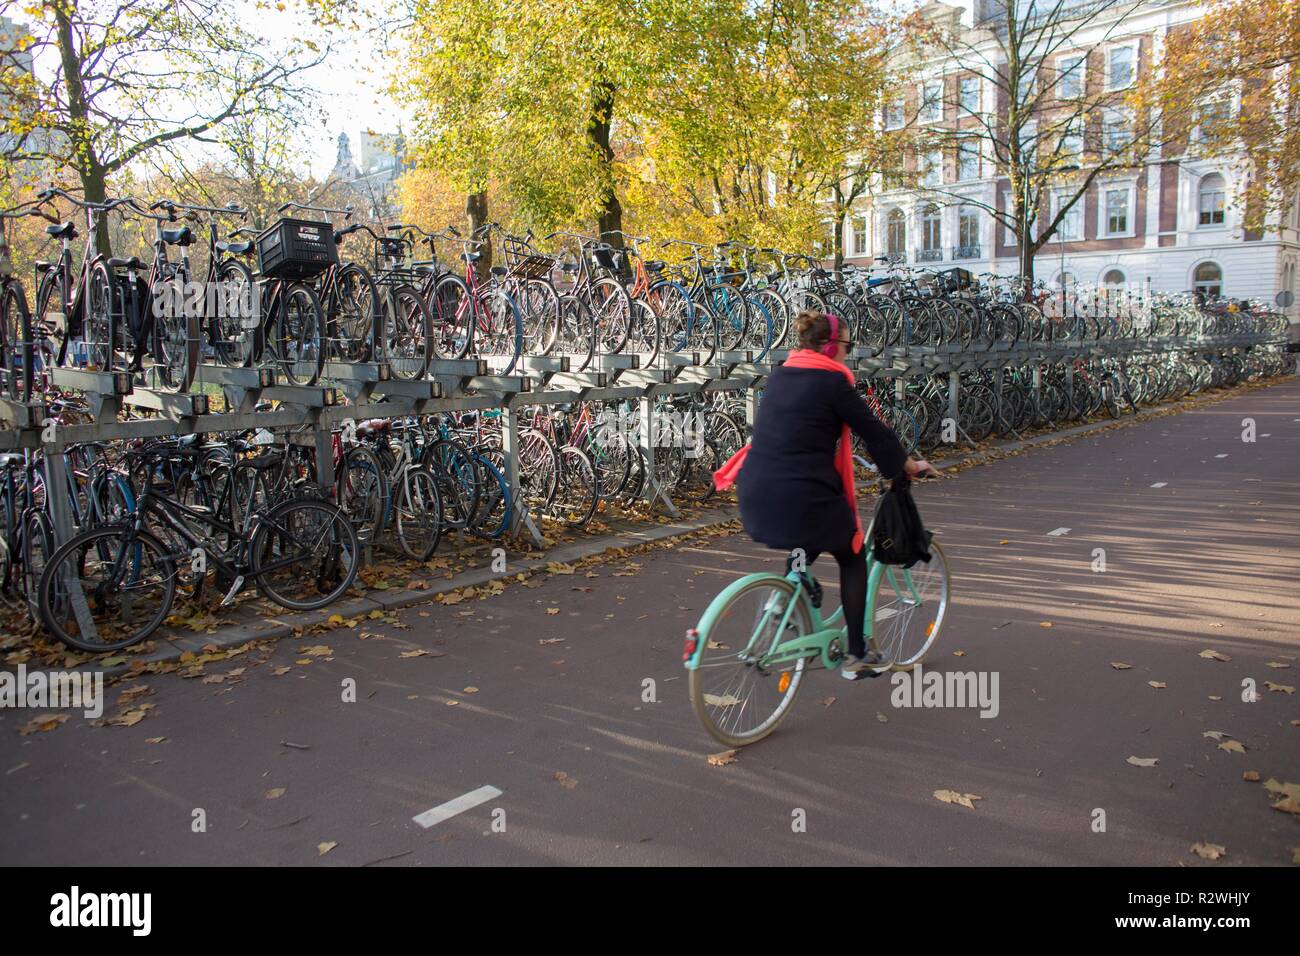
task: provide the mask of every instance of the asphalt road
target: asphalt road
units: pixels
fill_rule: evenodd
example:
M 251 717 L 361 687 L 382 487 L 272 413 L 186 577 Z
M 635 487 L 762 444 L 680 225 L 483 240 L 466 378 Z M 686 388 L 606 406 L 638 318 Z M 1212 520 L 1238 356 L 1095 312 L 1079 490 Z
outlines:
M 954 572 L 954 604 L 930 668 L 999 673 L 999 715 L 985 720 L 975 709 L 895 709 L 887 678 L 850 684 L 833 673 L 813 673 L 782 729 L 723 767 L 705 760 L 722 749 L 703 732 L 690 709 L 680 657 L 683 632 L 728 580 L 783 559 L 737 533 L 695 540 L 588 569 L 457 606 L 409 607 L 390 621 L 365 621 L 204 668 L 208 677 L 245 669 L 217 684 L 166 674 L 135 681 L 149 690 L 108 714 L 154 705 L 135 726 L 92 726 L 78 715 L 53 731 L 19 735 L 31 711 L 0 710 L 0 864 L 1019 864 L 1288 865 L 1300 840 L 1300 817 L 1269 808 L 1278 799 L 1242 774 L 1300 782 L 1300 696 L 1266 687 L 1300 685 L 1300 382 L 1293 382 L 967 470 L 918 490 L 925 520 L 940 532 Z M 413 816 L 487 785 L 501 794 L 426 829 Z M 973 809 L 938 801 L 937 789 L 979 795 Z M 1196 842 L 1223 845 L 1227 855 L 1211 863 L 1188 852 Z M 1243 744 L 1245 753 L 1223 750 L 1207 730 Z M 1242 442 L 1243 417 L 1255 419 L 1256 442 Z M 833 564 L 817 567 L 835 601 Z M 1244 679 L 1254 680 L 1260 699 L 1242 701 Z M 653 680 L 658 702 L 644 702 L 645 680 Z M 343 700 L 347 678 L 356 681 L 356 702 Z M 1096 548 L 1105 549 L 1106 571 L 1094 571 Z M 1156 766 L 1131 766 L 1127 758 L 1158 758 Z

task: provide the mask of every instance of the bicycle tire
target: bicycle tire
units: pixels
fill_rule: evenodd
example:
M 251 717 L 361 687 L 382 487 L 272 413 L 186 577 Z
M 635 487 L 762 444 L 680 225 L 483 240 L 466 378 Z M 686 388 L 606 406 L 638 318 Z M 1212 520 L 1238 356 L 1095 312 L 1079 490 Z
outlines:
M 738 720 L 749 707 L 737 696 L 751 675 L 757 674 L 764 680 L 775 677 L 771 673 L 763 674 L 756 665 L 740 660 L 735 651 L 742 643 L 723 629 L 729 621 L 741 621 L 742 629 L 747 616 L 737 610 L 748 597 L 758 596 L 758 607 L 765 627 L 775 627 L 771 618 L 779 619 L 786 605 L 771 603 L 778 593 L 787 604 L 794 594 L 794 585 L 784 577 L 769 575 L 755 580 L 731 595 L 726 604 L 711 615 L 713 623 L 707 630 L 701 629 L 697 639 L 702 643 L 697 666 L 688 670 L 688 692 L 694 712 L 711 736 L 726 746 L 739 747 L 758 742 L 771 734 L 790 711 L 801 686 L 808 658 L 801 658 L 782 671 L 791 675 L 790 682 L 783 692 L 779 689 L 782 678 L 774 678 L 778 696 L 775 706 L 751 729 L 738 733 Z M 800 598 L 787 623 L 787 632 L 794 624 L 796 637 L 811 633 L 811 618 L 804 597 Z M 725 676 L 720 682 L 711 679 L 729 663 L 723 659 L 713 663 L 710 655 L 716 651 L 718 658 L 734 657 L 740 680 Z M 736 709 L 737 723 L 728 728 L 719 719 L 719 710 L 723 716 Z M 754 645 L 754 630 L 751 626 L 749 637 L 743 647 Z M 775 636 L 764 635 L 760 641 L 775 643 Z M 765 601 L 762 592 L 771 592 Z M 763 686 L 755 679 L 754 686 Z M 783 635 L 788 641 L 792 635 Z
M 284 501 L 269 511 L 253 533 L 249 553 L 249 574 L 262 596 L 289 610 L 306 611 L 322 608 L 341 597 L 354 582 L 359 565 L 360 541 L 347 515 L 339 508 L 326 500 L 306 497 Z M 271 575 L 282 568 L 292 569 L 286 576 L 287 582 L 303 583 L 314 579 L 303 577 L 301 570 L 291 571 L 305 561 L 315 565 L 314 586 L 319 595 L 305 601 L 291 598 L 270 580 Z M 327 522 L 322 532 L 297 530 L 287 516 L 294 512 L 302 513 L 307 511 L 320 512 Z M 286 538 L 293 538 L 297 557 L 282 557 L 267 564 L 271 548 L 278 544 L 283 547 Z
M 43 570 L 38 587 L 38 614 L 50 634 L 74 649 L 95 653 L 122 649 L 145 640 L 157 630 L 170 612 L 176 594 L 176 570 L 174 562 L 165 545 L 153 534 L 145 530 L 136 531 L 127 525 L 89 529 L 74 536 L 55 551 Z M 83 638 L 73 597 L 65 588 L 63 565 L 80 550 L 80 558 L 69 571 L 77 573 L 78 580 L 84 570 L 87 553 L 93 546 L 102 562 L 112 555 L 115 562 L 120 553 L 125 563 L 125 554 L 107 543 L 130 535 L 131 543 L 124 541 L 121 547 L 139 547 L 139 551 L 130 557 L 130 570 L 123 564 L 122 572 L 139 575 L 144 566 L 156 567 L 162 588 L 157 611 L 146 618 L 143 624 L 130 630 L 128 636 L 113 640 L 88 641 Z M 106 593 L 94 597 L 105 608 L 114 595 Z M 153 552 L 154 560 L 147 563 L 142 552 L 147 549 Z M 93 622 L 98 637 L 104 633 L 98 622 Z M 90 615 L 92 609 L 87 599 L 85 612 Z M 110 584 L 108 592 L 118 588 L 119 584 Z M 111 615 L 121 623 L 121 613 Z

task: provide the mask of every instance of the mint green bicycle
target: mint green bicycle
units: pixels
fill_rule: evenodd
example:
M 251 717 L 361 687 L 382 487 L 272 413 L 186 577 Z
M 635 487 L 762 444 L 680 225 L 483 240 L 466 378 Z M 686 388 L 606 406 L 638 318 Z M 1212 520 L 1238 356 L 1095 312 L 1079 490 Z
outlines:
M 714 738 L 731 748 L 751 744 L 769 735 L 789 712 L 808 671 L 820 667 L 835 669 L 844 657 L 847 636 L 842 606 L 826 617 L 812 603 L 805 574 L 791 569 L 787 574 L 757 573 L 738 579 L 714 598 L 696 627 L 688 631 L 683 656 L 689 675 L 689 694 L 696 714 Z M 868 583 L 864 640 L 886 661 L 876 671 L 910 671 L 934 646 L 945 621 L 950 599 L 950 579 L 947 558 L 937 540 L 931 543 L 932 559 L 908 569 L 875 561 L 868 544 Z

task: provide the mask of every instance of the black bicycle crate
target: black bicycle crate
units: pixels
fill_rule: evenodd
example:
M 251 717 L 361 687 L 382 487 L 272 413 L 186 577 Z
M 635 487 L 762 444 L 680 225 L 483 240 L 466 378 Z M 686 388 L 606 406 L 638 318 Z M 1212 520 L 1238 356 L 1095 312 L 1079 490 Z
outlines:
M 299 280 L 314 277 L 339 262 L 337 245 L 334 240 L 331 223 L 284 218 L 280 220 L 259 234 L 256 241 L 256 248 L 259 272 L 266 277 L 289 280 Z
M 942 277 L 945 291 L 953 292 L 970 288 L 974 283 L 974 275 L 964 268 L 956 267 L 939 272 Z

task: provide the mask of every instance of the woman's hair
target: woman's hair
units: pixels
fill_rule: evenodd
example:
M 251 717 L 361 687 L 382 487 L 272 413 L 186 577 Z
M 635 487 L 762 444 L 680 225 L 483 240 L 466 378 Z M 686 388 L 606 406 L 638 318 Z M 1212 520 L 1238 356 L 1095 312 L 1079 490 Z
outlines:
M 819 350 L 829 342 L 831 337 L 831 330 L 829 317 L 824 313 L 813 310 L 805 309 L 797 314 L 794 320 L 794 325 L 801 348 Z

